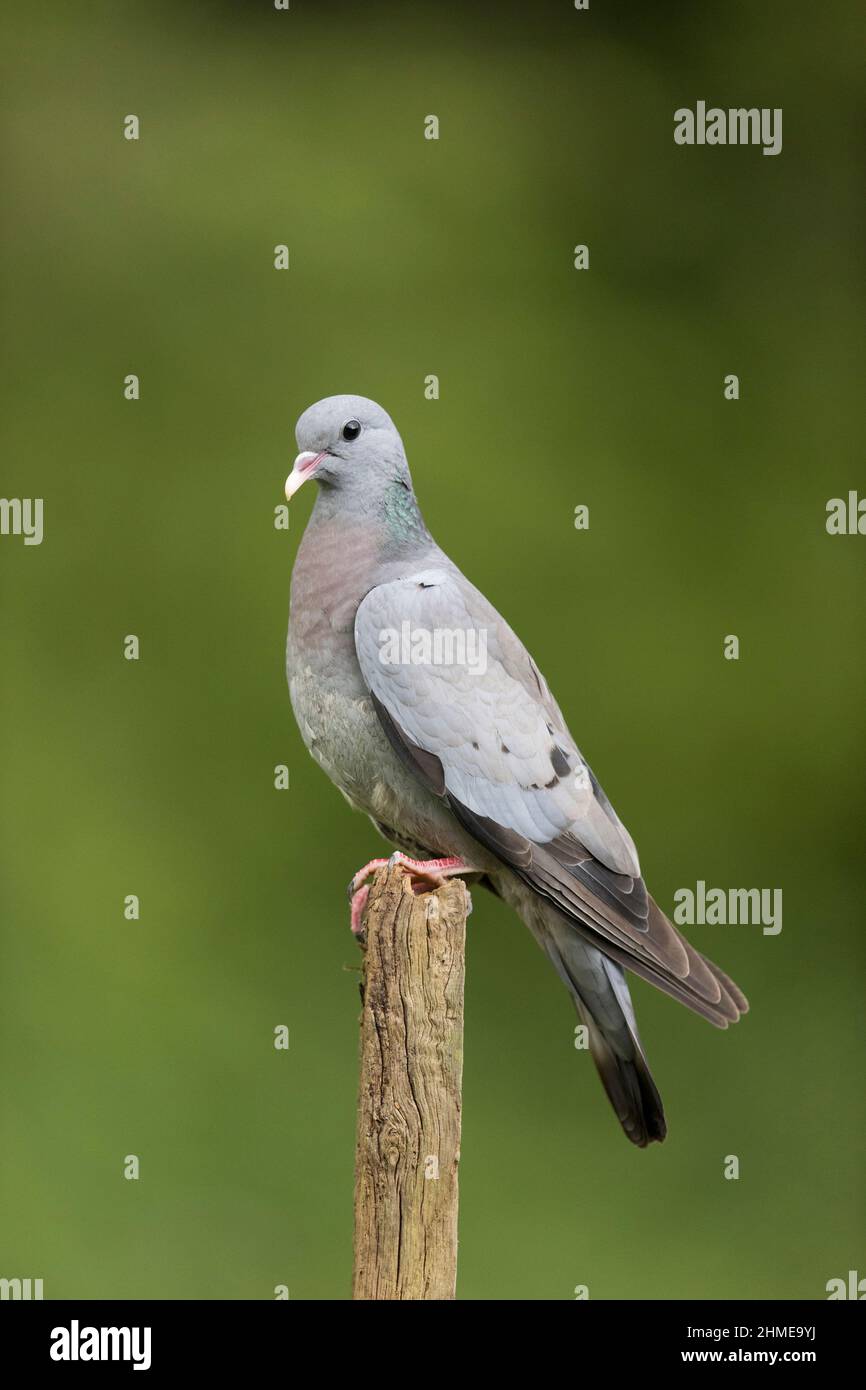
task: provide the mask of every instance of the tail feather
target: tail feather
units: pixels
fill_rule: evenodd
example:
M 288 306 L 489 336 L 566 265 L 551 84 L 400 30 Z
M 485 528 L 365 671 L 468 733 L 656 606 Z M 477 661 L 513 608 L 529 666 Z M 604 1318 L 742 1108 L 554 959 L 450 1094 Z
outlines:
M 624 1132 L 631 1142 L 642 1148 L 654 1141 L 662 1142 L 666 1136 L 667 1130 L 663 1104 L 642 1051 L 638 1046 L 631 1060 L 618 1056 L 609 1045 L 600 1029 L 594 1024 L 590 1014 L 578 1005 L 578 1012 L 588 1027 L 590 1051 L 605 1090 Z
M 748 1000 L 728 975 L 705 956 L 698 957 L 718 984 L 720 997 L 718 1002 L 709 1002 L 694 989 L 689 979 L 681 980 L 663 973 L 652 964 L 629 954 L 605 942 L 603 949 L 605 954 L 720 1029 L 725 1029 L 749 1010 Z M 689 943 L 690 957 L 699 955 Z
M 619 966 L 580 938 L 566 921 L 549 923 L 545 943 L 548 954 L 572 996 L 578 1015 L 588 1030 L 589 1050 L 614 1111 L 627 1137 L 640 1148 L 665 1138 L 667 1130 L 662 1100 L 652 1077 L 640 1039 L 624 973 Z

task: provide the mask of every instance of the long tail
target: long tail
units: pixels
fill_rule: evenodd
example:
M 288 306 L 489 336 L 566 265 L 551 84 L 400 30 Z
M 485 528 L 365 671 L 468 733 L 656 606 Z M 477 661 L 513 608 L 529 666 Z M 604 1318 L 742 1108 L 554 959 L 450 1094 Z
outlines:
M 588 1030 L 589 1049 L 608 1097 L 627 1137 L 639 1148 L 664 1139 L 667 1131 L 662 1101 L 652 1077 L 640 1039 L 629 991 L 622 968 L 580 937 L 568 921 L 550 913 L 546 924 L 545 947 L 558 973 L 572 995 L 578 1015 Z

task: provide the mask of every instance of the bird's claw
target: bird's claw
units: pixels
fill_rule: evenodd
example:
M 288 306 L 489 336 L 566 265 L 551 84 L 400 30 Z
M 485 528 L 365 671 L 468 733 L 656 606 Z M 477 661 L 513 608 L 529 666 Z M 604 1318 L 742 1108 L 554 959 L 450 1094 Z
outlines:
M 347 891 L 350 902 L 350 921 L 352 934 L 358 937 L 362 932 L 362 920 L 370 889 L 367 881 L 380 868 L 401 868 L 409 875 L 412 889 L 416 894 L 432 891 L 441 886 L 448 877 L 462 873 L 476 872 L 470 864 L 455 856 L 426 860 L 413 859 L 398 849 L 388 858 L 376 858 L 364 865 L 350 880 Z

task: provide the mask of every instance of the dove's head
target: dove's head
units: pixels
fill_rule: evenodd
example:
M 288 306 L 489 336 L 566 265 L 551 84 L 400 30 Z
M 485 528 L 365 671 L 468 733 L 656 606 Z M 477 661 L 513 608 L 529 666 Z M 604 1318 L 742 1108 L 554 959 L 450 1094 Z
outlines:
M 411 487 L 402 441 L 390 417 L 378 404 L 364 397 L 352 395 L 339 395 L 326 398 L 309 407 L 299 418 L 296 428 L 296 440 L 300 450 L 285 486 L 286 499 L 290 499 L 308 479 L 315 479 L 324 490 L 351 492 L 354 497 L 372 498 L 396 482 Z

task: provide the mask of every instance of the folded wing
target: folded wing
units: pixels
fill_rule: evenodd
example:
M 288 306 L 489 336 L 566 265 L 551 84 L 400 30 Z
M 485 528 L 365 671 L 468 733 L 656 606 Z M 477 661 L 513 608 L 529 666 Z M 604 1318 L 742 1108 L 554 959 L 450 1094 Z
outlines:
M 444 798 L 465 828 L 608 955 L 722 1028 L 748 1008 L 744 996 L 725 974 L 697 953 L 666 918 L 646 890 L 634 844 L 573 740 L 541 674 L 517 637 L 487 600 L 455 569 L 443 564 L 370 589 L 359 606 L 355 623 L 355 645 L 361 670 L 386 734 L 405 763 L 432 791 Z

